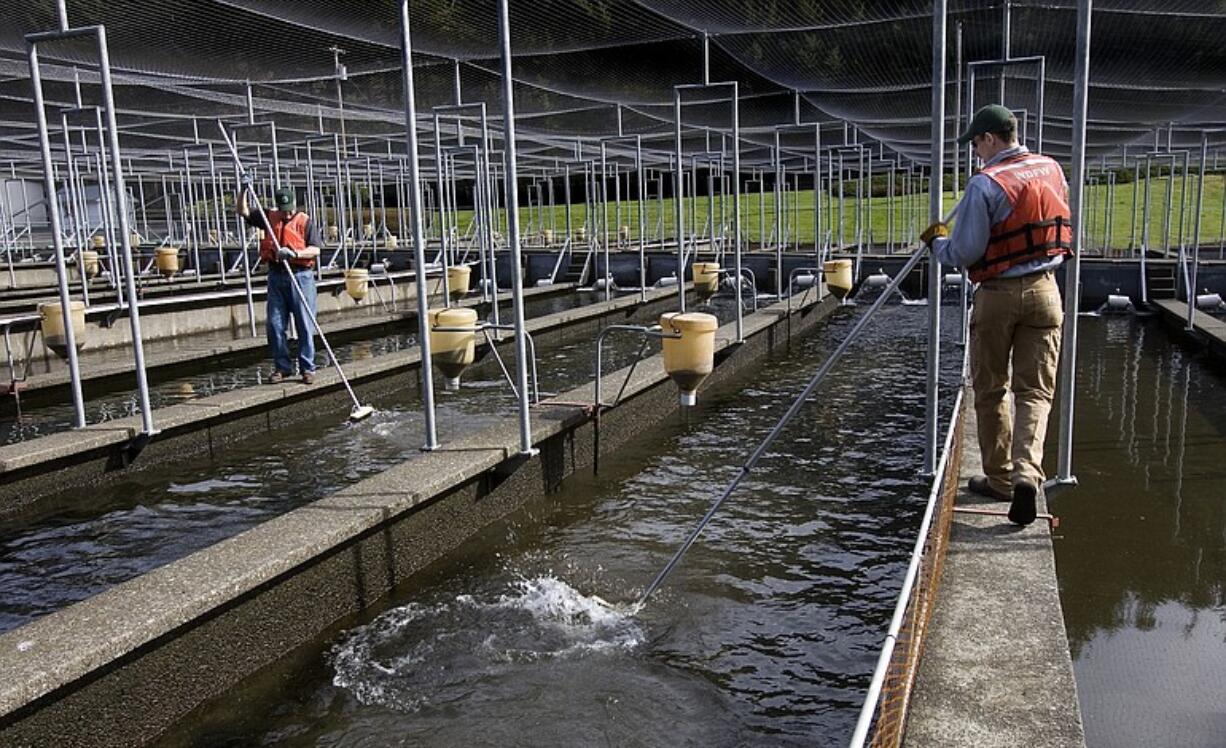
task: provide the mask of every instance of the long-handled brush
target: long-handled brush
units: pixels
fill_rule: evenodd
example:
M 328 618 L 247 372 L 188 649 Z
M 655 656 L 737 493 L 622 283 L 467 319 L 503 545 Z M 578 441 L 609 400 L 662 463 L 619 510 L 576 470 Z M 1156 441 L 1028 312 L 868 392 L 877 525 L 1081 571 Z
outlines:
M 374 413 L 373 407 L 361 404 L 353 390 L 329 343 L 294 274 L 293 269 L 287 260 L 281 260 L 301 305 L 324 346 L 328 355 L 353 403 L 353 407 L 348 419 L 355 422 L 365 419 Z M 262 219 L 266 235 L 270 237 L 278 254 L 281 247 L 255 192 L 247 184 L 241 188 L 247 190 L 249 198 L 254 201 L 254 208 Z M 218 122 L 224 140 L 231 153 L 241 186 L 247 173 L 241 163 L 236 149 L 223 124 Z

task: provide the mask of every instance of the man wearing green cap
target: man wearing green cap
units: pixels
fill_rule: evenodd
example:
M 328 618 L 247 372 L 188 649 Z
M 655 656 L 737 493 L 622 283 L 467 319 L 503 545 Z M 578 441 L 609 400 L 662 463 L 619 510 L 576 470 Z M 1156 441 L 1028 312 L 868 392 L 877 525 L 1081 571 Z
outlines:
M 314 328 L 310 318 L 316 314 L 316 290 L 314 269 L 322 241 L 317 227 L 307 214 L 297 210 L 295 194 L 293 188 L 278 188 L 274 194 L 275 210 L 262 211 L 249 205 L 250 180 L 245 176 L 236 201 L 238 212 L 249 225 L 261 230 L 260 259 L 268 265 L 266 332 L 275 367 L 269 381 L 278 382 L 293 375 L 294 366 L 290 354 L 287 332 L 288 320 L 292 314 L 298 335 L 298 368 L 305 384 L 313 384 L 315 369 Z M 295 280 L 301 292 L 301 299 L 292 286 Z
M 1064 309 L 1054 274 L 1072 248 L 1068 185 L 1059 164 L 1046 156 L 1032 153 L 1017 142 L 1017 120 L 1005 106 L 990 105 L 978 110 L 957 144 L 971 143 L 984 166 L 967 183 L 952 232 L 942 223 L 933 224 L 921 236 L 941 263 L 961 267 L 977 285 L 971 322 L 970 359 L 984 475 L 970 479 L 969 488 L 976 493 L 1012 503 L 1007 516 L 1015 524 L 1028 525 L 1036 518 L 1036 499 L 1044 481 L 1042 462 L 1047 425 L 1055 388 Z

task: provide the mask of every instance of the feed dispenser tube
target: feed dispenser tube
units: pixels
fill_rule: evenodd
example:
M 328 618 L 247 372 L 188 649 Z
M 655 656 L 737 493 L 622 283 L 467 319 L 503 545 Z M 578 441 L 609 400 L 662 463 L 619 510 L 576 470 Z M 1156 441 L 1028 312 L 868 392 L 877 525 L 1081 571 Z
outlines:
M 699 300 L 704 302 L 714 296 L 719 287 L 720 264 L 713 262 L 694 262 L 692 266 L 692 272 L 694 288 Z
M 360 302 L 368 295 L 369 279 L 369 270 L 365 268 L 355 268 L 347 269 L 344 274 L 345 282 L 345 292 L 356 302 Z
M 447 268 L 447 288 L 449 297 L 451 301 L 458 301 L 464 298 L 468 294 L 470 286 L 471 268 L 467 265 L 455 265 Z
M 159 272 L 163 277 L 170 278 L 179 272 L 180 267 L 177 247 L 158 247 L 155 251 L 155 264 Z
M 465 307 L 442 308 L 429 311 L 431 360 L 445 376 L 445 390 L 450 391 L 458 391 L 462 372 L 475 361 L 475 342 L 477 315 L 476 310 Z
M 41 318 L 41 331 L 45 344 L 60 357 L 66 359 L 68 354 L 68 345 L 62 308 L 59 302 L 50 302 L 37 305 Z M 85 347 L 85 306 L 82 301 L 72 300 L 70 304 L 70 324 L 72 325 L 73 341 L 78 352 Z
M 79 259 L 78 274 L 83 282 L 96 278 L 100 273 L 100 269 L 99 252 L 92 250 L 82 250 L 79 254 Z
M 665 333 L 675 333 L 678 337 L 663 337 L 663 357 L 666 371 L 680 389 L 680 403 L 685 406 L 696 405 L 696 390 L 713 370 L 714 360 L 714 336 L 718 326 L 718 319 L 713 315 L 702 313 L 689 313 L 669 312 L 660 317 L 660 326 Z
M 827 260 L 823 265 L 823 271 L 827 287 L 832 294 L 841 301 L 847 297 L 855 284 L 852 274 L 852 261 L 848 259 Z

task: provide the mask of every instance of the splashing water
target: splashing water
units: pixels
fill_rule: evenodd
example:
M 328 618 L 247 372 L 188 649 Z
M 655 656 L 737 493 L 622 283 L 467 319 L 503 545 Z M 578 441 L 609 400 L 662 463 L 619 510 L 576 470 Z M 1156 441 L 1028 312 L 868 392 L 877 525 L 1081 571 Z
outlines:
M 513 592 L 485 601 L 464 593 L 451 601 L 430 605 L 413 603 L 391 610 L 356 630 L 333 650 L 334 685 L 348 690 L 362 703 L 415 711 L 429 705 L 462 699 L 480 688 L 481 683 L 515 675 L 520 669 L 547 666 L 551 662 L 631 651 L 646 640 L 645 633 L 633 617 L 633 610 L 612 605 L 597 596 L 586 596 L 552 575 L 515 581 Z

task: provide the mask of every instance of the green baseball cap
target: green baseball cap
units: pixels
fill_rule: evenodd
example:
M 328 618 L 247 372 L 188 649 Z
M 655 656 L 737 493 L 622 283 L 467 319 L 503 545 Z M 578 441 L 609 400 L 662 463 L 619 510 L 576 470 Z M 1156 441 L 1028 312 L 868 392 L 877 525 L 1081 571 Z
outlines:
M 283 188 L 276 189 L 274 196 L 274 201 L 277 208 L 281 210 L 292 211 L 296 206 L 296 197 L 293 188 Z
M 1006 107 L 996 104 L 991 104 L 983 107 L 976 112 L 968 127 L 957 139 L 958 145 L 964 145 L 970 142 L 974 137 L 991 132 L 997 132 L 1012 128 L 1015 132 L 1017 127 L 1017 120 L 1011 111 Z

